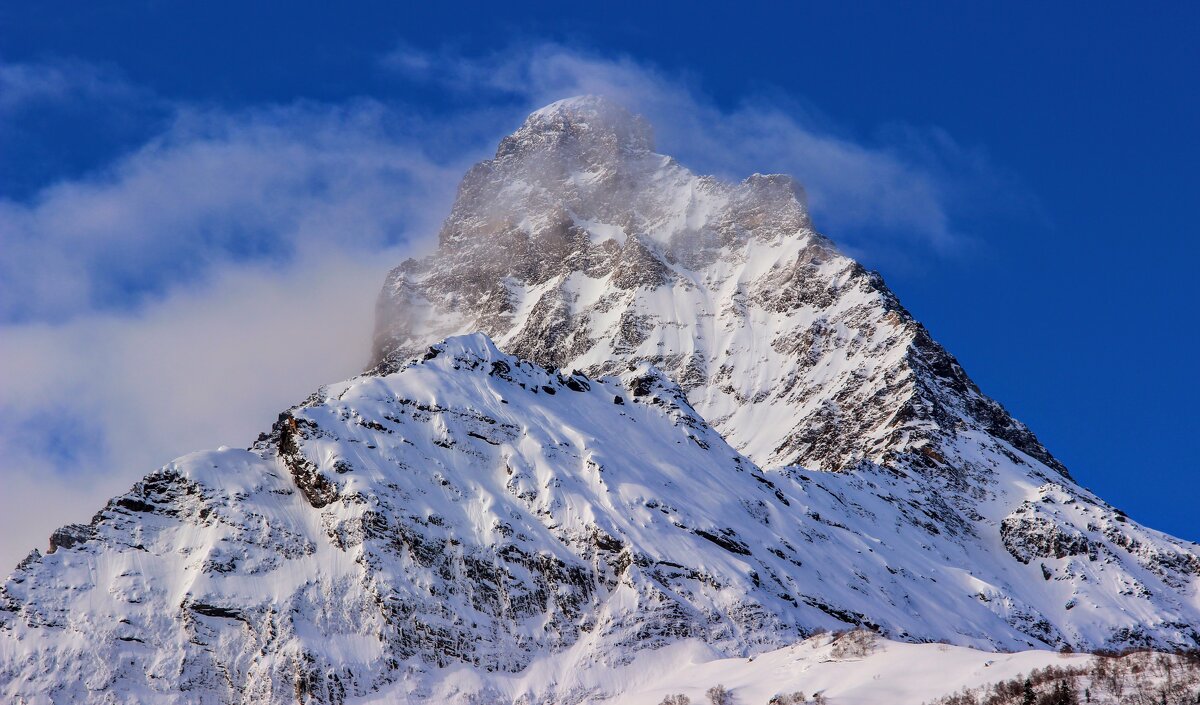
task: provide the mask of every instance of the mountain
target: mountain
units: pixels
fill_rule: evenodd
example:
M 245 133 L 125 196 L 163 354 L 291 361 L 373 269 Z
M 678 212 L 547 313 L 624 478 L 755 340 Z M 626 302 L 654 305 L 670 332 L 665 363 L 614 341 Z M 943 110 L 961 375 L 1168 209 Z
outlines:
M 956 362 L 900 304 L 878 276 L 838 253 L 832 243 L 813 230 L 800 188 L 790 177 L 755 175 L 736 185 L 696 176 L 670 158 L 653 152 L 649 127 L 619 107 L 596 97 L 560 101 L 531 115 L 517 132 L 501 142 L 495 158 L 477 165 L 466 174 L 451 213 L 440 232 L 438 251 L 424 261 L 407 261 L 391 273 L 380 297 L 374 361 L 383 365 L 417 354 L 433 340 L 473 331 L 487 332 L 506 351 L 545 365 L 608 375 L 632 361 L 651 361 L 681 384 L 698 410 L 737 448 L 764 467 L 794 464 L 815 469 L 846 470 L 865 460 L 923 467 L 925 472 L 961 474 L 972 469 L 953 444 L 956 427 L 977 429 L 1037 461 L 1054 478 L 1067 473 L 1025 427 L 977 390 Z
M 892 503 L 896 532 L 910 543 L 967 546 L 961 567 L 986 583 L 966 593 L 1000 597 L 1005 618 L 1020 635 L 1055 646 L 1095 646 L 1128 643 L 1191 644 L 1197 639 L 1193 579 L 1200 570 L 1195 546 L 1149 533 L 1078 485 L 1031 431 L 978 389 L 955 359 L 904 309 L 879 276 L 844 255 L 813 229 L 801 190 L 790 177 L 755 175 L 736 185 L 693 174 L 670 158 L 654 152 L 651 130 L 642 119 L 601 98 L 580 96 L 535 111 L 491 158 L 468 171 L 432 256 L 403 263 L 390 274 L 379 299 L 375 367 L 384 372 L 439 337 L 483 330 L 507 351 L 542 365 L 600 376 L 649 362 L 679 384 L 691 405 L 736 451 L 773 474 L 809 477 L 822 483 L 899 483 L 904 500 Z M 1055 594 L 1024 598 L 1021 585 L 1052 580 L 1072 586 Z M 1110 633 L 1095 632 L 1093 609 L 1128 615 Z M 840 517 L 893 492 L 869 491 L 833 514 Z M 1103 591 L 1113 601 L 1068 614 L 1090 594 Z M 1170 601 L 1170 614 L 1139 610 L 1138 600 Z M 809 474 L 800 469 L 834 471 L 835 475 Z
M 1200 549 L 1137 524 L 1078 485 L 1029 430 L 982 393 L 881 282 L 813 230 L 799 187 L 787 177 L 756 175 L 737 185 L 697 176 L 654 150 L 650 126 L 607 100 L 584 96 L 540 109 L 465 177 L 434 254 L 392 271 L 379 298 L 374 360 L 368 374 L 325 387 L 288 411 L 248 450 L 223 449 L 186 456 L 148 476 L 83 524 L 56 530 L 45 554 L 33 551 L 0 587 L 0 693 L 10 702 L 216 703 L 401 701 L 569 703 L 614 695 L 632 671 L 661 668 L 672 653 L 732 657 L 780 652 L 823 629 L 868 628 L 895 642 L 940 642 L 989 651 L 1200 646 Z

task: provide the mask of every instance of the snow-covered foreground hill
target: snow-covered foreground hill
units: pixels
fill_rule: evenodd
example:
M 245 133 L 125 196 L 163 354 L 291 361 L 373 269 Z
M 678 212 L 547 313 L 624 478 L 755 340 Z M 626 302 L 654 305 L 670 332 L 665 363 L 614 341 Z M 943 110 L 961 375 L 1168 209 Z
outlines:
M 380 298 L 376 364 L 368 374 L 323 388 L 281 417 L 251 448 L 195 453 L 171 463 L 107 504 L 88 524 L 61 528 L 0 585 L 0 700 L 18 703 L 345 703 L 364 699 L 491 703 L 588 702 L 604 694 L 635 702 L 659 687 L 708 687 L 715 678 L 757 699 L 768 668 L 800 670 L 805 688 L 847 698 L 902 691 L 931 655 L 942 660 L 944 684 L 1005 677 L 1048 655 L 991 655 L 926 642 L 997 651 L 1200 646 L 1200 549 L 1135 523 L 1079 485 L 1028 430 L 979 390 L 881 282 L 814 231 L 792 181 L 758 175 L 737 186 L 697 176 L 652 150 L 647 125 L 607 101 L 584 97 L 540 110 L 465 178 L 436 255 L 393 271 Z M 833 682 L 851 665 L 822 663 L 814 632 L 863 627 L 896 642 L 862 662 L 881 689 Z
M 940 644 L 913 644 L 879 640 L 864 653 L 838 654 L 833 636 L 822 635 L 750 658 L 727 658 L 699 640 L 685 640 L 637 657 L 632 663 L 620 666 L 597 665 L 573 650 L 537 661 L 517 676 L 488 674 L 466 667 L 449 668 L 429 694 L 430 702 L 469 701 L 507 703 L 553 702 L 561 704 L 601 702 L 611 705 L 659 705 L 667 696 L 684 695 L 695 705 L 708 705 L 707 690 L 723 685 L 735 705 L 766 705 L 775 696 L 804 696 L 783 702 L 804 705 L 820 694 L 829 705 L 920 705 L 967 688 L 977 688 L 1017 677 L 1045 667 L 1085 667 L 1092 659 L 1087 655 L 1066 655 L 1044 650 L 1000 654 Z M 404 702 L 407 695 L 387 690 L 355 702 L 362 705 Z M 557 694 L 547 701 L 547 693 Z

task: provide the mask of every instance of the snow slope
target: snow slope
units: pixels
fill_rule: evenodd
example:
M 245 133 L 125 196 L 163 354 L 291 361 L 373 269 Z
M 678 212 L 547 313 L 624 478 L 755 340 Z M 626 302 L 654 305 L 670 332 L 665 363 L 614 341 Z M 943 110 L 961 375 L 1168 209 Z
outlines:
M 687 639 L 653 652 L 640 654 L 631 664 L 613 667 L 588 663 L 570 651 L 539 661 L 520 674 L 483 675 L 469 668 L 450 669 L 439 681 L 430 699 L 437 702 L 450 702 L 471 695 L 495 698 L 495 702 L 541 702 L 547 693 L 557 693 L 554 703 L 603 702 L 613 705 L 658 705 L 666 695 L 683 694 L 697 705 L 709 702 L 704 692 L 717 684 L 726 687 L 738 705 L 766 705 L 773 696 L 799 693 L 810 699 L 819 692 L 833 705 L 919 705 L 965 688 L 975 688 L 1016 677 L 1050 665 L 1061 667 L 1087 665 L 1090 655 L 1064 655 L 1044 650 L 1001 654 L 939 644 L 911 644 L 881 640 L 865 655 L 837 656 L 833 636 L 822 635 L 750 658 L 725 658 L 702 642 Z M 405 697 L 389 689 L 359 701 L 362 705 L 392 703 Z
M 448 667 L 468 664 L 474 673 L 516 673 L 567 649 L 580 661 L 612 668 L 681 640 L 701 640 L 719 655 L 746 656 L 787 646 L 817 629 L 866 624 L 893 638 L 1015 650 L 1066 639 L 1077 644 L 1107 643 L 1121 629 L 1164 641 L 1188 639 L 1197 605 L 1172 599 L 1166 582 L 1140 567 L 1128 549 L 1097 541 L 1097 560 L 1071 556 L 1043 559 L 1052 579 L 964 529 L 953 535 L 930 528 L 905 480 L 881 469 L 836 474 L 790 469 L 765 473 L 731 447 L 691 409 L 679 388 L 648 365 L 602 380 L 550 371 L 500 352 L 485 335 L 450 338 L 389 376 L 361 378 L 329 387 L 284 415 L 251 451 L 226 449 L 183 457 L 109 503 L 89 525 L 60 530 L 48 555 L 32 554 L 4 585 L 0 610 L 0 684 L 12 702 L 105 702 L 338 702 L 379 691 L 431 697 Z M 1106 522 L 1103 508 L 1052 490 L 1028 488 L 1054 501 L 1046 511 Z M 1158 535 L 1131 525 L 1145 548 L 1172 546 Z M 1133 575 L 1153 586 L 1144 596 L 1120 593 Z

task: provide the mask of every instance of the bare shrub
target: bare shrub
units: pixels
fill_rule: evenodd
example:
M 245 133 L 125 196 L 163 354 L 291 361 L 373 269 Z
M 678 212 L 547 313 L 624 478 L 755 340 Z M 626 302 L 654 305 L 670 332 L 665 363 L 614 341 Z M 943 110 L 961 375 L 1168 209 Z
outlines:
M 864 658 L 875 650 L 878 637 L 874 632 L 863 629 L 857 629 L 845 632 L 835 637 L 831 654 L 833 658 L 838 660 L 856 658 Z
M 711 705 L 732 705 L 733 701 L 731 692 L 722 685 L 718 684 L 705 691 Z
M 690 698 L 683 694 L 666 695 L 659 705 L 690 705 L 691 703 Z

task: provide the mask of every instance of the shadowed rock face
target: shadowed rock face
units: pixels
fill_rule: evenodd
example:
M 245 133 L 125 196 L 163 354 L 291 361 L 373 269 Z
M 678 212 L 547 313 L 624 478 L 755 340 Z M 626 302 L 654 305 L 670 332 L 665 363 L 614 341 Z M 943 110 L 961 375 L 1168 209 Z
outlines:
M 695 175 L 668 157 L 654 153 L 650 129 L 642 119 L 599 97 L 564 100 L 532 114 L 515 133 L 501 141 L 496 157 L 472 167 L 463 180 L 453 208 L 439 235 L 439 251 L 422 261 L 408 260 L 390 273 L 379 299 L 373 365 L 383 371 L 446 335 L 482 330 L 514 353 L 550 367 L 578 368 L 594 374 L 612 373 L 631 363 L 651 361 L 681 383 L 693 404 L 741 451 L 763 465 L 796 464 L 830 470 L 848 469 L 865 460 L 963 474 L 965 464 L 953 444 L 959 430 L 972 427 L 1001 440 L 1060 475 L 1067 473 L 1028 429 L 979 392 L 954 359 L 902 307 L 877 274 L 865 270 L 813 230 L 800 187 L 788 176 L 755 174 L 737 185 Z

